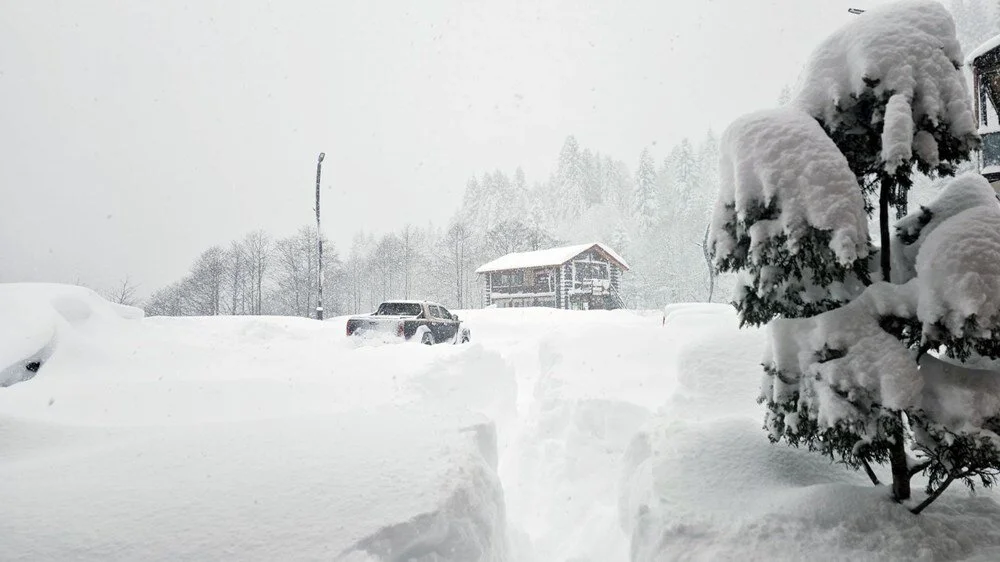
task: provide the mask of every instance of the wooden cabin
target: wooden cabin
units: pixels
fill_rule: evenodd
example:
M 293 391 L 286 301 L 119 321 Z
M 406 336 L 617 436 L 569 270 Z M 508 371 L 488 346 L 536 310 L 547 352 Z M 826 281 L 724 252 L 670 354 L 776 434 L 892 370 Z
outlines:
M 548 307 L 566 309 L 617 309 L 626 307 L 620 292 L 622 274 L 630 269 L 621 257 L 606 245 L 599 243 L 584 244 L 543 250 L 508 254 L 484 265 L 475 271 L 484 278 L 484 306 L 506 307 Z
M 966 61 L 972 72 L 975 111 L 982 143 L 979 153 L 979 169 L 981 174 L 987 178 L 996 190 L 1000 185 L 1000 110 L 1000 57 L 1000 36 L 997 36 L 970 53 Z

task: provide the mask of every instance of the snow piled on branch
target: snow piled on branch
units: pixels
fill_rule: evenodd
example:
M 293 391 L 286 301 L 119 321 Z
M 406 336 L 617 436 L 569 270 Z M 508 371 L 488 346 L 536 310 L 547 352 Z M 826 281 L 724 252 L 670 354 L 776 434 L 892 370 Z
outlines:
M 921 408 L 931 419 L 955 432 L 973 433 L 981 431 L 994 418 L 1000 414 L 1000 375 L 997 371 L 971 368 L 950 363 L 928 355 L 921 359 L 920 366 L 921 374 L 926 382 L 927 390 L 922 399 Z M 1000 439 L 991 431 L 992 437 L 1000 443 Z
M 916 263 L 917 255 L 929 235 L 946 220 L 966 210 L 980 206 L 998 205 L 997 194 L 987 180 L 979 174 L 968 173 L 957 177 L 947 183 L 937 197 L 930 203 L 897 221 L 891 249 L 892 261 L 892 280 L 896 283 L 904 283 L 916 276 Z
M 810 318 L 774 320 L 769 326 L 770 338 L 764 359 L 766 370 L 761 387 L 761 399 L 780 404 L 799 394 L 799 411 L 794 415 L 785 417 L 784 422 L 793 433 L 797 432 L 798 416 L 807 414 L 823 428 L 831 428 L 842 422 L 857 423 L 870 418 L 868 409 L 877 403 L 898 410 L 917 405 L 923 383 L 909 350 L 898 340 L 880 327 L 879 320 L 887 316 L 911 317 L 915 311 L 916 288 L 911 285 L 899 287 L 879 282 L 868 288 L 861 296 L 843 307 Z M 818 360 L 824 353 L 832 358 Z M 782 430 L 768 424 L 773 432 Z
M 830 247 L 841 264 L 846 265 L 867 254 L 867 221 L 861 192 L 844 156 L 812 117 L 794 108 L 785 107 L 751 114 L 738 119 L 724 133 L 721 144 L 721 186 L 710 235 L 717 261 L 739 251 L 741 237 L 748 236 L 750 257 L 754 262 L 761 248 L 781 233 L 786 235 L 788 249 L 793 254 L 798 251 L 798 242 L 810 227 L 833 232 Z M 776 218 L 753 220 L 753 208 L 777 206 Z M 737 224 L 735 235 L 725 225 Z
M 951 14 L 938 2 L 920 0 L 891 3 L 868 11 L 829 37 L 813 54 L 801 78 L 802 84 L 793 103 L 811 115 L 835 127 L 841 110 L 872 83 L 876 94 L 890 94 L 882 137 L 882 158 L 887 172 L 891 174 L 903 163 L 910 160 L 915 149 L 930 166 L 937 165 L 938 148 L 933 136 L 919 131 L 927 121 L 933 126 L 947 124 L 951 135 L 959 139 L 975 134 L 976 127 L 966 82 L 962 73 L 955 70 L 961 65 L 962 55 Z
M 917 256 L 916 270 L 921 289 L 918 314 L 927 336 L 938 330 L 939 323 L 954 337 L 972 337 L 989 338 L 1000 322 L 1000 206 L 994 201 L 962 212 L 946 220 L 928 236 Z M 979 333 L 965 333 L 969 320 L 975 320 Z
M 956 391 L 931 387 L 927 385 L 956 385 L 956 378 L 944 376 L 961 368 L 952 366 L 945 369 L 929 359 L 918 368 L 911 350 L 879 324 L 890 317 L 919 322 L 925 343 L 934 347 L 961 337 L 991 338 L 1000 325 L 1000 206 L 989 184 L 981 176 L 967 175 L 952 180 L 933 203 L 898 221 L 897 243 L 904 248 L 902 265 L 914 267 L 917 275 L 904 284 L 876 283 L 865 290 L 857 299 L 838 309 L 809 318 L 775 320 L 770 324 L 771 335 L 761 393 L 762 400 L 780 404 L 799 394 L 799 413 L 806 413 L 823 428 L 864 420 L 871 404 L 901 410 L 924 410 L 931 420 L 953 429 L 968 425 L 969 416 L 982 418 L 999 415 L 1000 394 L 976 398 L 994 409 L 990 412 L 966 406 L 944 409 L 923 403 L 927 396 L 953 395 Z M 1000 390 L 1000 373 L 992 372 L 993 381 L 986 381 L 986 371 L 976 371 L 984 382 L 977 387 L 981 394 Z M 786 416 L 785 423 L 794 433 L 798 419 Z M 915 251 L 915 266 L 905 261 Z M 771 425 L 773 433 L 785 431 L 779 426 Z M 968 387 L 968 375 L 959 386 Z M 971 325 L 977 333 L 965 333 Z

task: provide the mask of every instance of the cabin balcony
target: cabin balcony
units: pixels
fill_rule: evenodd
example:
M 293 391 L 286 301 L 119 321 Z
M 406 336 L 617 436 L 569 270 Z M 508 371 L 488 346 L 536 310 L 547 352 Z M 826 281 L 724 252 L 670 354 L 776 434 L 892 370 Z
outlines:
M 499 297 L 523 296 L 524 295 L 532 296 L 543 295 L 555 295 L 554 289 L 547 284 L 542 285 L 520 286 L 492 286 L 491 293 Z

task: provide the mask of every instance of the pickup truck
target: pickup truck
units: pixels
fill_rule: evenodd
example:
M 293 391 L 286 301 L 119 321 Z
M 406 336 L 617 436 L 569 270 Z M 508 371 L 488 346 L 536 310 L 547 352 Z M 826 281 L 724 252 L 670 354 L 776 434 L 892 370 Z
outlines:
M 470 330 L 462 325 L 459 318 L 439 304 L 423 301 L 388 301 L 380 304 L 376 311 L 368 315 L 353 316 L 346 321 L 346 336 L 358 336 L 368 333 L 387 334 L 428 345 L 445 342 L 466 343 L 470 341 Z

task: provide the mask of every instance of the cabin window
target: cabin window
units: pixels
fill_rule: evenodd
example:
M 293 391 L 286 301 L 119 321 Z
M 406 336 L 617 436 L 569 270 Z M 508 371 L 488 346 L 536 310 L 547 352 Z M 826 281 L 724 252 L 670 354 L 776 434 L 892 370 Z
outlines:
M 575 277 L 575 281 L 587 281 L 595 279 L 609 279 L 607 263 L 591 262 L 576 262 L 575 267 L 576 272 Z
M 534 272 L 534 281 L 533 285 L 547 287 L 551 290 L 549 282 L 549 278 L 550 276 L 548 270 L 538 270 Z
M 509 272 L 501 272 L 493 274 L 493 287 L 503 287 L 522 286 L 524 283 L 524 271 L 511 271 Z

